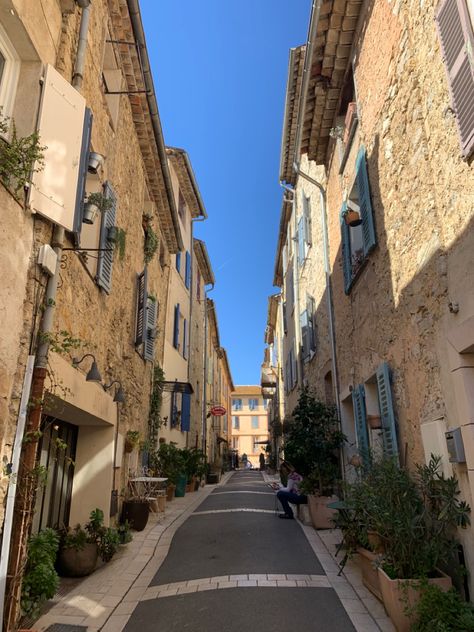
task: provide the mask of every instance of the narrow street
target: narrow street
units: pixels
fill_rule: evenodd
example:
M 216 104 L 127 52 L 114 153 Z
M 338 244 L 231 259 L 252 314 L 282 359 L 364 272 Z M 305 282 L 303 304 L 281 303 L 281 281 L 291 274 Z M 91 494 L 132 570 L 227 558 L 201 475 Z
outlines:
M 140 632 L 185 630 L 191 632 L 215 629 L 224 632 L 258 629 L 263 632 L 272 630 L 326 632 L 355 630 L 336 592 L 331 586 L 321 564 L 297 521 L 279 520 L 275 511 L 275 495 L 258 472 L 235 472 L 224 486 L 217 487 L 196 509 L 175 534 L 168 554 L 130 618 L 125 628 L 126 632 Z

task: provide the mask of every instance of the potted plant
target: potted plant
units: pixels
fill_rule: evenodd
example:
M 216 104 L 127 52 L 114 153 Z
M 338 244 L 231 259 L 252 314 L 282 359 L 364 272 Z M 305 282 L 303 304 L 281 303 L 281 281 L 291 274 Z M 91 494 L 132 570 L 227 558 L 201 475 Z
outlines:
M 167 494 L 167 500 L 170 501 L 173 499 L 179 477 L 183 470 L 183 460 L 181 452 L 173 441 L 169 443 L 160 443 L 159 448 L 150 454 L 150 461 L 152 468 L 168 479 Z
M 96 538 L 90 537 L 87 531 L 78 524 L 73 529 L 69 528 L 63 529 L 60 533 L 61 538 L 58 559 L 58 568 L 60 575 L 68 577 L 80 577 L 88 575 L 94 571 L 98 557 L 98 548 Z
M 123 545 L 127 544 L 133 540 L 133 536 L 132 536 L 129 522 L 126 520 L 125 522 L 118 524 L 117 529 L 120 544 Z
M 473 605 L 462 600 L 460 596 L 454 588 L 447 591 L 442 591 L 439 587 L 432 585 L 427 585 L 422 588 L 421 596 L 413 611 L 413 615 L 415 620 L 411 628 L 411 632 L 456 631 L 462 631 L 466 632 L 474 630 L 474 609 Z
M 83 218 L 83 223 L 89 224 L 93 224 L 100 211 L 104 212 L 108 210 L 112 207 L 112 201 L 101 192 L 89 193 L 84 203 Z
M 192 492 L 199 487 L 199 481 L 206 471 L 206 459 L 204 453 L 200 450 L 196 448 L 189 449 L 183 449 L 181 452 L 184 464 L 187 480 L 186 492 Z M 196 481 L 198 484 L 196 487 Z
M 59 544 L 59 537 L 55 529 L 47 528 L 31 536 L 28 542 L 28 549 L 26 566 L 24 571 L 21 596 L 21 608 L 23 615 L 30 617 L 37 617 L 43 604 L 56 594 L 59 584 L 59 578 L 54 566 Z
M 128 430 L 125 436 L 124 449 L 125 453 L 130 453 L 140 445 L 140 433 L 137 431 Z
M 359 210 L 352 207 L 350 201 L 348 201 L 346 210 L 344 216 L 345 223 L 351 227 L 356 227 L 363 223 L 362 222 Z
M 465 527 L 469 522 L 470 507 L 459 499 L 459 488 L 455 477 L 446 478 L 440 471 L 440 457 L 432 456 L 428 465 L 417 465 L 413 474 L 398 466 L 394 460 L 386 460 L 370 465 L 361 486 L 365 506 L 361 511 L 366 529 L 376 532 L 383 543 L 383 548 L 378 573 L 384 606 L 397 629 L 401 632 L 409 631 L 413 616 L 410 612 L 420 598 L 422 585 L 428 583 L 436 584 L 443 590 L 449 590 L 452 580 L 440 571 L 440 567 L 446 567 L 455 559 L 457 548 L 455 534 L 457 527 Z
M 334 496 L 341 477 L 340 472 L 339 451 L 345 439 L 344 435 L 340 430 L 335 408 L 320 402 L 305 388 L 300 395 L 298 403 L 292 413 L 290 423 L 285 424 L 285 460 L 289 461 L 303 477 L 303 481 L 300 487 L 301 491 L 307 494 L 310 513 L 314 527 L 318 529 L 334 527 L 333 521 L 336 511 L 326 506 L 338 498 Z
M 150 511 L 149 501 L 146 495 L 140 493 L 136 490 L 134 494 L 129 496 L 124 500 L 122 505 L 121 520 L 122 523 L 128 522 L 131 528 L 137 531 L 143 531 L 147 524 Z

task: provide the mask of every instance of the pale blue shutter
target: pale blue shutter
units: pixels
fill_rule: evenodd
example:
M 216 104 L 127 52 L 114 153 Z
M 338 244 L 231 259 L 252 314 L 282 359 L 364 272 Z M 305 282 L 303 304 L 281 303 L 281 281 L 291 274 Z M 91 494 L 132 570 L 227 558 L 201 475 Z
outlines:
M 74 242 L 77 248 L 80 246 L 80 237 L 82 228 L 84 205 L 86 181 L 88 170 L 92 124 L 93 117 L 90 109 L 86 107 L 85 111 L 80 160 L 79 165 L 79 172 L 76 193 L 75 216 L 74 214 L 73 228 Z
M 282 305 L 283 319 L 283 328 L 285 334 L 287 331 L 287 303 L 285 302 L 284 301 Z
M 107 199 L 111 200 L 112 204 L 111 208 L 101 213 L 102 217 L 100 236 L 100 247 L 96 279 L 97 284 L 108 294 L 110 293 L 112 280 L 113 257 L 114 243 L 108 239 L 109 230 L 116 224 L 116 196 L 110 183 L 106 182 L 104 186 L 104 194 Z
M 147 269 L 145 268 L 143 272 L 137 276 L 137 280 L 136 323 L 135 346 L 141 345 L 144 341 L 146 311 L 147 295 Z
M 363 385 L 358 385 L 352 392 L 354 419 L 359 453 L 366 465 L 368 464 L 369 458 L 369 440 L 366 416 L 365 395 L 365 390 Z
M 305 222 L 304 217 L 300 217 L 298 224 L 298 261 L 300 266 L 302 266 L 304 262 L 305 258 L 305 241 L 304 230 Z
M 191 397 L 189 393 L 182 393 L 181 420 L 181 431 L 186 432 L 190 431 L 190 415 L 191 401 Z
M 180 306 L 181 305 L 177 304 L 174 309 L 174 320 L 173 341 L 173 345 L 177 350 L 179 347 L 179 328 L 180 310 Z
M 191 278 L 191 258 L 190 253 L 186 250 L 185 257 L 185 285 L 188 290 L 190 288 Z
M 144 354 L 143 356 L 145 360 L 154 361 L 154 344 L 156 336 L 156 327 L 158 311 L 158 304 L 156 300 L 152 300 L 148 297 L 147 301 L 146 318 L 146 333 L 144 343 Z
M 390 371 L 387 363 L 384 363 L 377 368 L 376 374 L 380 412 L 381 412 L 383 445 L 384 456 L 389 457 L 394 457 L 398 460 L 399 456 L 398 447 L 396 424 L 393 407 L 390 379 Z
M 300 318 L 301 335 L 302 343 L 302 350 L 303 360 L 307 360 L 310 355 L 309 327 L 308 320 L 308 313 L 306 309 L 305 311 L 301 313 Z
M 366 255 L 376 246 L 376 239 L 372 205 L 371 201 L 370 190 L 366 160 L 366 153 L 363 146 L 359 151 L 356 163 L 356 181 L 358 190 L 359 198 L 360 213 L 362 222 L 362 228 L 364 247 L 364 255 Z
M 346 223 L 344 217 L 347 207 L 345 201 L 342 206 L 340 214 L 341 230 L 342 260 L 344 279 L 344 289 L 346 294 L 348 294 L 352 283 L 352 264 L 351 259 L 350 236 L 350 228 Z
M 187 346 L 188 342 L 187 339 L 188 335 L 187 326 L 187 321 L 185 318 L 183 321 L 183 351 L 182 349 L 184 359 L 187 359 L 188 355 L 187 350 Z
M 303 203 L 303 212 L 305 223 L 305 227 L 304 231 L 305 235 L 305 240 L 308 246 L 312 244 L 312 235 L 311 214 L 310 199 L 303 193 L 302 197 Z
M 177 252 L 176 255 L 176 268 L 178 272 L 180 272 L 181 266 L 181 252 Z
M 314 308 L 314 299 L 308 295 L 307 300 L 307 306 L 308 328 L 308 339 L 309 347 L 310 351 L 316 351 L 316 329 L 314 319 L 315 319 Z

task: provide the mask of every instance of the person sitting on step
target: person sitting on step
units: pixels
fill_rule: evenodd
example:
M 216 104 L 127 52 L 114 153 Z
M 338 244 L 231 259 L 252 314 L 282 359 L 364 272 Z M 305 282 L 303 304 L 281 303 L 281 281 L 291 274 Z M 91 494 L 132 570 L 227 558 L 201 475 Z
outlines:
M 283 461 L 280 468 L 280 472 L 282 475 L 287 477 L 287 486 L 278 485 L 277 497 L 281 504 L 284 511 L 284 513 L 279 514 L 279 518 L 286 519 L 293 519 L 294 517 L 293 511 L 289 503 L 297 505 L 303 504 L 307 504 L 307 496 L 300 492 L 299 487 L 303 479 L 301 475 L 297 473 L 294 467 L 288 461 Z

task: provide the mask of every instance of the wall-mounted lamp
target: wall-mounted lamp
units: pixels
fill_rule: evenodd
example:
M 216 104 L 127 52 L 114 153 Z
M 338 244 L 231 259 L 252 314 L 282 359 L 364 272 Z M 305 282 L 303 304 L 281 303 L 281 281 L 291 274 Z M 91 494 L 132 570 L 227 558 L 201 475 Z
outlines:
M 119 380 L 115 380 L 110 383 L 111 384 L 105 385 L 104 383 L 103 387 L 105 391 L 106 391 L 114 385 L 114 384 L 118 384 L 119 386 L 115 393 L 113 401 L 117 403 L 124 403 L 125 401 L 125 394 L 120 381 Z
M 93 173 L 95 174 L 98 172 L 99 168 L 103 166 L 105 158 L 102 154 L 95 152 L 90 152 L 89 155 L 88 165 L 88 169 L 89 173 Z
M 90 382 L 101 383 L 102 379 L 99 371 L 97 365 L 95 357 L 93 354 L 87 353 L 80 359 L 74 357 L 72 361 L 74 367 L 77 367 L 85 358 L 89 357 L 94 358 L 90 369 L 86 376 L 86 381 Z

